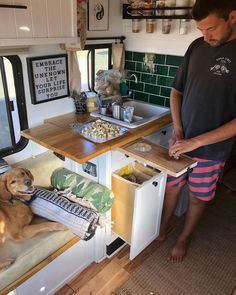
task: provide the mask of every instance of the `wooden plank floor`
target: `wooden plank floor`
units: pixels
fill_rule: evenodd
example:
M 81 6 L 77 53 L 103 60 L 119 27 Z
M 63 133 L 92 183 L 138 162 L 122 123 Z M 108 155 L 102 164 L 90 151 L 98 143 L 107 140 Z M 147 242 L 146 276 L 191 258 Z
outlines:
M 130 273 L 137 267 L 155 251 L 162 243 L 156 240 L 155 240 L 141 253 L 137 257 L 131 261 L 129 259 L 129 246 L 127 245 L 124 247 L 115 255 L 110 259 L 106 258 L 100 264 L 93 263 L 89 266 L 82 272 L 54 294 L 57 295 L 101 295 L 110 295 L 129 278 Z M 171 232 L 181 221 L 182 223 L 182 218 L 180 218 L 173 216 L 168 232 Z

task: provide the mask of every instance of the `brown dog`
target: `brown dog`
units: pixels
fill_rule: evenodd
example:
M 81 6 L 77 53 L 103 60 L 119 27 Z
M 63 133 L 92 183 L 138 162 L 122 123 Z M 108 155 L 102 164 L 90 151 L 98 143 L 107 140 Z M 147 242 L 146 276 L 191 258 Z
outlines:
M 45 222 L 37 224 L 30 224 L 33 218 L 33 214 L 30 207 L 25 203 L 30 200 L 34 191 L 33 182 L 33 176 L 29 170 L 22 168 L 15 168 L 0 176 L 0 244 L 9 239 L 16 241 L 22 241 L 30 238 L 40 233 L 58 230 L 66 230 L 65 226 L 56 222 Z M 14 262 L 14 258 L 9 258 L 8 260 L 0 262 L 0 269 L 8 266 Z

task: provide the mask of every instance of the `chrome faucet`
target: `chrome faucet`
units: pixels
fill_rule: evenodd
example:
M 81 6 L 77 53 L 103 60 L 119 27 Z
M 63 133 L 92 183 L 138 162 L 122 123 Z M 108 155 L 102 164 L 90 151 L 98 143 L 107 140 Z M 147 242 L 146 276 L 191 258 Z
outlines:
M 134 73 L 130 75 L 129 80 L 131 80 L 131 78 L 134 78 L 134 82 L 137 84 L 138 83 L 138 79 L 136 75 L 136 73 L 135 75 Z

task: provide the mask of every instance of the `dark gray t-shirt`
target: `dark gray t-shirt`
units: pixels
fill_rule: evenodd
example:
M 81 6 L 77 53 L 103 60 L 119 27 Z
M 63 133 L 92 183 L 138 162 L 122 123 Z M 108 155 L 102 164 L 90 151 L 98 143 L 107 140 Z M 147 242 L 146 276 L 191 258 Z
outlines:
M 217 47 L 212 47 L 201 38 L 198 38 L 190 45 L 185 55 L 183 63 L 178 70 L 172 86 L 177 90 L 183 93 L 183 97 L 181 113 L 183 127 L 186 139 L 196 136 L 214 129 L 236 118 L 236 39 L 225 43 Z M 189 156 L 212 160 L 224 161 L 229 157 L 234 139 L 229 139 L 218 143 L 201 147 L 191 152 L 187 153 Z

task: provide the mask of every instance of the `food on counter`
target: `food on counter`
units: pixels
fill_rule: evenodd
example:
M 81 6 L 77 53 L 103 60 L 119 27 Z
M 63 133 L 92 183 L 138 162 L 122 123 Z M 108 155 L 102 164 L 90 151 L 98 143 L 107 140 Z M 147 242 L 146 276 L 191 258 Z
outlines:
M 95 121 L 90 123 L 88 127 L 86 127 L 82 130 L 82 134 L 90 136 L 94 138 L 105 138 L 114 137 L 120 134 L 120 127 L 117 126 L 99 119 Z
M 172 156 L 174 159 L 178 160 L 179 158 L 179 156 L 174 153 Z

